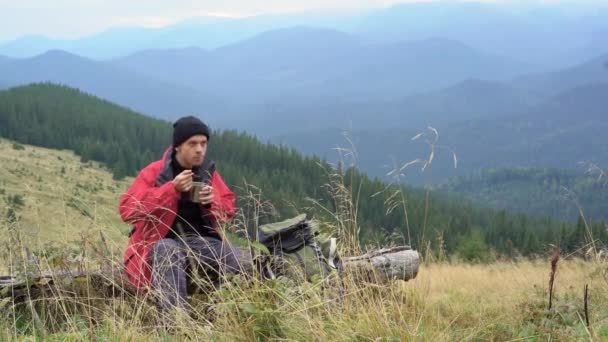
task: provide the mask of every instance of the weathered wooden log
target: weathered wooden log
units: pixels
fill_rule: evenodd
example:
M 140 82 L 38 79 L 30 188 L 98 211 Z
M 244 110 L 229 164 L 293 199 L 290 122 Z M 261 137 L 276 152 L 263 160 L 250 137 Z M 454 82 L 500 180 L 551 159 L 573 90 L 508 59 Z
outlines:
M 23 276 L 0 276 L 0 298 L 11 298 L 14 303 L 25 301 L 28 297 L 33 298 L 47 296 L 43 294 L 54 295 L 66 291 L 71 293 L 77 288 L 85 288 L 88 286 L 94 286 L 97 290 L 107 294 L 109 296 L 115 296 L 119 294 L 137 294 L 138 290 L 127 278 L 122 268 L 104 268 L 90 271 L 76 270 L 34 273 Z
M 382 282 L 389 280 L 409 280 L 415 278 L 418 272 L 419 266 L 419 256 L 417 252 L 406 246 L 388 248 L 372 251 L 361 256 L 353 257 L 344 257 L 342 260 L 346 272 L 365 276 L 371 280 Z
M 104 288 L 110 293 L 126 293 L 135 294 L 139 291 L 127 280 L 122 268 L 105 267 L 101 270 L 84 271 L 80 270 L 74 271 L 45 272 L 36 274 L 31 274 L 26 277 L 6 276 L 0 276 L 0 298 L 7 298 L 12 297 L 14 301 L 20 301 L 33 292 L 44 290 L 60 288 L 67 283 L 73 282 L 89 284 L 93 283 L 99 288 Z M 364 255 L 353 257 L 342 257 L 345 272 L 364 276 L 367 281 L 384 282 L 395 279 L 407 281 L 416 277 L 419 266 L 419 256 L 417 252 L 406 246 L 370 251 Z

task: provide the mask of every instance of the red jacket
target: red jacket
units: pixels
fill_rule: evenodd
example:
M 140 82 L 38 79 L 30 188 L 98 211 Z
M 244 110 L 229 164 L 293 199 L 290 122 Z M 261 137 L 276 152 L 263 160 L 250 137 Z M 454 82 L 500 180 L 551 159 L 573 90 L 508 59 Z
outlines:
M 148 258 L 153 245 L 167 235 L 174 222 L 178 209 L 179 192 L 174 189 L 173 182 L 172 160 L 173 148 L 169 148 L 164 154 L 162 159 L 151 163 L 141 171 L 127 191 L 120 199 L 119 210 L 122 220 L 134 226 L 123 260 L 126 267 L 126 273 L 133 284 L 138 287 L 145 287 L 151 283 L 151 270 Z M 214 188 L 214 198 L 211 208 L 213 226 L 220 234 L 217 222 L 230 220 L 235 214 L 235 195 L 226 185 L 215 168 L 215 162 L 206 159 L 200 169 L 199 175 L 203 181 L 207 181 Z

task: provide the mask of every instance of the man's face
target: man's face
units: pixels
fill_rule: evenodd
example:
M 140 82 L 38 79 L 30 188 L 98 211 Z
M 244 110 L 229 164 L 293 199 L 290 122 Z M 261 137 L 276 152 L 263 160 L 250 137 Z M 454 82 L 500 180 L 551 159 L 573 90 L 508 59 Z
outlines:
M 176 157 L 183 167 L 187 168 L 191 168 L 202 164 L 206 154 L 207 148 L 207 144 L 208 140 L 205 135 L 194 135 L 177 147 L 176 148 Z

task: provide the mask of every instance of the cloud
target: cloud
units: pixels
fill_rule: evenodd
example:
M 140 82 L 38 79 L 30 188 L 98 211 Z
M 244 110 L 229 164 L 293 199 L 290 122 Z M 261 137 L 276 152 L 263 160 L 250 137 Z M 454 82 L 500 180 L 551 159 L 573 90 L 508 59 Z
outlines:
M 239 16 L 308 10 L 313 8 L 371 6 L 385 3 L 385 0 L 307 0 L 291 1 L 273 0 L 269 1 L 251 0 L 198 1 L 188 0 L 43 0 L 0 0 L 0 22 L 2 26 L 0 33 L 0 39 L 7 39 L 26 34 L 42 34 L 54 37 L 76 37 L 101 31 L 112 26 L 162 26 L 191 17 L 208 15 Z
M 318 9 L 356 9 L 388 6 L 396 3 L 426 1 L 424 0 L 260 0 L 224 0 L 220 1 L 170 0 L 0 0 L 0 22 L 2 26 L 0 33 L 0 39 L 8 39 L 27 34 L 42 34 L 53 37 L 72 38 L 94 33 L 115 26 L 163 26 L 185 19 L 203 15 L 242 16 L 276 13 L 297 12 Z M 573 0 L 472 0 L 475 1 L 509 3 L 560 3 Z M 577 0 L 577 4 L 586 3 L 598 3 L 602 0 Z M 439 0 L 448 2 L 465 0 Z

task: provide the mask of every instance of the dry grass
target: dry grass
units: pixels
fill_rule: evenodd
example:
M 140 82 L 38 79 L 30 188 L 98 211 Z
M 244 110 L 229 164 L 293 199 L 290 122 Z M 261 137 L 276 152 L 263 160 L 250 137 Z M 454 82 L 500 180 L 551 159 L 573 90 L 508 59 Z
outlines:
M 545 301 L 548 306 L 548 287 L 550 266 L 548 260 L 535 260 L 516 263 L 499 262 L 485 265 L 451 264 L 428 265 L 415 281 L 406 285 L 424 294 L 427 304 L 437 309 L 449 309 L 455 313 L 460 310 L 464 313 L 470 309 L 468 318 L 477 323 L 473 326 L 483 326 L 486 319 L 491 323 L 503 322 L 516 325 L 521 317 L 518 306 L 533 299 Z M 607 299 L 608 284 L 599 274 L 603 265 L 576 260 L 570 260 L 560 264 L 557 273 L 555 287 L 558 300 L 570 295 L 579 295 L 581 305 L 584 284 L 588 284 L 595 289 L 597 298 Z M 596 304 L 596 308 L 601 308 L 601 302 Z
M 6 198 L 10 196 L 21 196 L 24 202 L 23 206 L 16 211 L 20 218 L 17 229 L 21 232 L 25 243 L 36 247 L 50 243 L 59 245 L 79 243 L 83 234 L 96 242 L 99 238 L 99 232 L 103 231 L 110 241 L 116 244 L 111 247 L 116 251 L 121 250 L 126 242 L 126 234 L 129 230 L 128 226 L 122 223 L 117 213 L 117 205 L 119 197 L 131 180 L 115 181 L 110 173 L 97 163 L 81 163 L 80 158 L 70 151 L 61 151 L 26 145 L 21 145 L 23 149 L 15 149 L 12 142 L 0 138 L 0 220 L 6 220 L 6 212 L 10 206 Z M 2 234 L 0 242 L 7 242 L 7 234 Z
M 320 283 L 300 283 L 288 279 L 260 281 L 246 284 L 238 277 L 231 279 L 225 287 L 209 296 L 196 295 L 191 298 L 192 306 L 190 314 L 176 312 L 162 317 L 150 301 L 126 295 L 115 297 L 103 297 L 94 285 L 70 284 L 51 299 L 33 301 L 32 305 L 39 313 L 41 324 L 36 324 L 28 305 L 3 308 L 5 320 L 0 320 L 0 335 L 5 338 L 28 339 L 34 336 L 64 340 L 87 340 L 94 337 L 104 340 L 161 340 L 206 338 L 219 341 L 276 339 L 283 340 L 357 340 L 364 341 L 389 340 L 453 341 L 488 340 L 502 341 L 523 339 L 536 340 L 600 340 L 608 338 L 608 284 L 602 275 L 607 264 L 572 260 L 561 263 L 557 273 L 554 309 L 548 311 L 548 277 L 549 265 L 547 261 L 500 262 L 488 265 L 434 264 L 423 267 L 415 280 L 407 282 L 397 281 L 384 285 L 355 282 L 347 276 L 345 281 L 346 291 L 341 303 L 321 291 Z M 583 284 L 590 286 L 590 329 L 585 329 L 583 313 Z

